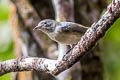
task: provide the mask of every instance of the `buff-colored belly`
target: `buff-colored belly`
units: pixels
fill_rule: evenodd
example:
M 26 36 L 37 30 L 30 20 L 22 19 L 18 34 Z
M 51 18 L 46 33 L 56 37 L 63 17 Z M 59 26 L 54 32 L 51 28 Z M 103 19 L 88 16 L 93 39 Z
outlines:
M 69 45 L 70 44 L 74 44 L 78 42 L 81 38 L 81 34 L 76 32 L 77 33 L 73 32 L 75 33 L 63 33 L 65 34 L 61 33 L 51 37 L 49 35 L 50 38 L 59 43 Z

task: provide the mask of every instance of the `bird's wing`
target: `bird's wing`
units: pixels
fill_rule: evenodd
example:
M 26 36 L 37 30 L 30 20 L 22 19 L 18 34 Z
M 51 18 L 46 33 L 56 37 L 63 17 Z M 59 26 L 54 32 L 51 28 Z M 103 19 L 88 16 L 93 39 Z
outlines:
M 76 23 L 70 22 L 61 22 L 61 25 L 62 29 L 61 27 L 62 31 L 68 32 L 66 31 L 73 32 L 78 32 L 85 33 L 88 28 L 89 27 L 86 27 L 82 25 Z

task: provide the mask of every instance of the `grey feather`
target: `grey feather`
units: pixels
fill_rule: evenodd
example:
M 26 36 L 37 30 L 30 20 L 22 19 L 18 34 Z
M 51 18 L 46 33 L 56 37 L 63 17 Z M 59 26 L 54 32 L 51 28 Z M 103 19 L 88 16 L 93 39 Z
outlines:
M 70 22 L 61 22 L 61 25 L 62 29 L 61 27 L 62 31 L 69 32 L 67 31 L 72 32 L 78 32 L 85 33 L 88 28 L 89 27 L 86 27 L 82 25 L 76 23 Z

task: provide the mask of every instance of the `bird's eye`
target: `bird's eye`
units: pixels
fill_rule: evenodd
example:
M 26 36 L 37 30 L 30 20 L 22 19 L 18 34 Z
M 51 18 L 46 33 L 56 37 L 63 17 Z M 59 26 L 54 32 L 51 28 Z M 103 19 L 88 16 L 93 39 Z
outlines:
M 47 22 L 43 23 L 46 24 L 47 24 Z

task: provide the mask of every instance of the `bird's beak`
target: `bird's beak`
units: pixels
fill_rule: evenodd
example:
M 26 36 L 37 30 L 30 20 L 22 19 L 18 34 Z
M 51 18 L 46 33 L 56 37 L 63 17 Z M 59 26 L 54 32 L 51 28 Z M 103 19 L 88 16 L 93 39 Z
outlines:
M 41 26 L 37 26 L 32 30 L 40 30 L 41 28 Z

